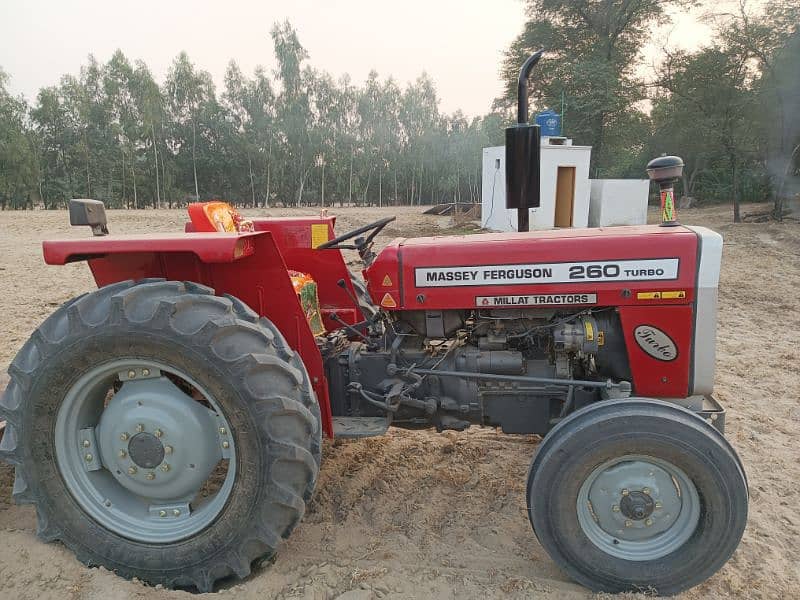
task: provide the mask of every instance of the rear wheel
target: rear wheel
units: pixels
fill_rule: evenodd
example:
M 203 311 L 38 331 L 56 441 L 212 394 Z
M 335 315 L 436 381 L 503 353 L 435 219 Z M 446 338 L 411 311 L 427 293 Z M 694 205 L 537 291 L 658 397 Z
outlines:
M 665 402 L 642 399 L 600 402 L 570 415 L 547 435 L 532 463 L 527 484 L 529 516 L 538 539 L 550 556 L 576 581 L 596 591 L 653 591 L 672 595 L 693 586 L 713 575 L 731 556 L 741 539 L 747 519 L 748 492 L 745 477 L 735 452 L 719 432 L 692 412 Z
M 0 415 L 9 422 L 0 449 L 0 457 L 16 466 L 14 495 L 18 502 L 36 505 L 39 535 L 46 540 L 60 539 L 87 565 L 102 565 L 123 575 L 169 586 L 194 586 L 203 591 L 212 590 L 215 581 L 228 575 L 247 576 L 252 560 L 273 554 L 281 538 L 287 537 L 303 514 L 318 474 L 321 437 L 319 409 L 303 364 L 275 328 L 236 299 L 215 296 L 210 289 L 192 284 L 159 280 L 109 285 L 62 306 L 36 331 L 11 364 L 11 383 L 0 401 Z

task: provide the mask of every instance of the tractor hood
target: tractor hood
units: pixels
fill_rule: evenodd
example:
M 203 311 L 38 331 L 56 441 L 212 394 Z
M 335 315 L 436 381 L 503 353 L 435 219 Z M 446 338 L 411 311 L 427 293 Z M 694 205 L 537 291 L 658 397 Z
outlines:
M 705 228 L 644 226 L 560 230 L 518 233 L 492 233 L 445 237 L 428 237 L 395 240 L 382 250 L 365 273 L 371 297 L 386 310 L 429 310 L 532 306 L 597 305 L 613 306 L 648 303 L 687 304 L 694 301 L 697 278 L 699 240 L 704 234 L 720 237 Z

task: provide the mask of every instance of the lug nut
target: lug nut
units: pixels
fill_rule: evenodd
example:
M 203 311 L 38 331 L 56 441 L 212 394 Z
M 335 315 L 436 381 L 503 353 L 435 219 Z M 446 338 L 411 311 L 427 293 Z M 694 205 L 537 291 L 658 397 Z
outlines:
M 128 468 L 128 474 L 131 475 L 135 475 L 137 472 L 137 468 L 134 466 L 132 466 Z
M 612 507 L 612 511 L 615 512 L 619 512 L 620 510 L 619 506 L 617 505 L 613 505 Z
M 181 512 L 179 509 L 174 509 L 173 512 L 173 516 L 178 517 L 180 516 Z
M 159 516 L 162 517 L 166 517 L 167 514 L 165 510 L 160 510 L 159 512 Z
M 149 480 L 154 480 L 155 478 L 155 473 L 151 472 L 148 472 L 146 476 L 146 479 Z
M 157 428 L 154 432 L 155 437 L 159 438 L 162 437 L 163 434 L 162 430 L 158 429 Z
M 120 449 L 118 453 L 119 458 L 120 458 L 124 459 L 127 455 L 127 453 L 124 449 Z
M 88 448 L 91 445 L 89 440 L 83 440 L 82 444 L 84 448 Z
M 136 431 L 139 433 L 143 432 L 145 428 L 143 424 L 137 424 L 136 427 Z
M 135 378 L 136 374 L 135 370 L 129 370 L 128 372 L 128 376 L 130 379 Z
M 223 441 L 222 443 L 222 447 L 225 449 L 227 449 L 231 446 L 230 445 L 228 441 Z
M 624 496 L 628 496 L 629 494 L 629 490 L 627 489 L 622 489 L 621 493 L 623 497 Z
M 167 444 L 164 448 L 164 450 L 165 454 L 169 455 L 170 454 L 174 451 L 173 450 L 172 446 L 168 445 Z
M 112 505 L 111 501 L 110 500 L 106 500 L 104 503 L 105 506 L 107 507 L 111 507 Z
M 631 527 L 632 525 L 632 521 L 628 520 L 626 520 L 625 523 L 625 527 Z
M 649 518 L 645 521 L 646 526 L 650 527 L 653 523 L 653 520 Z
M 150 370 L 146 368 L 142 370 L 142 371 L 143 376 L 149 376 L 150 374 Z
M 161 469 L 163 472 L 167 472 L 170 470 L 170 466 L 168 463 L 164 463 L 161 467 Z
M 120 440 L 122 441 L 126 441 L 129 439 L 129 435 L 127 432 L 123 432 L 120 436 Z
M 222 435 L 226 435 L 227 433 L 227 431 L 225 427 L 220 427 L 219 429 L 219 433 Z
M 657 509 L 661 509 L 662 507 L 662 503 L 657 501 L 655 504 L 655 508 Z
M 93 458 L 92 454 L 87 453 L 84 457 L 87 463 L 88 462 L 92 462 Z
M 646 487 L 642 489 L 642 492 L 647 495 L 650 495 L 651 491 L 650 488 Z

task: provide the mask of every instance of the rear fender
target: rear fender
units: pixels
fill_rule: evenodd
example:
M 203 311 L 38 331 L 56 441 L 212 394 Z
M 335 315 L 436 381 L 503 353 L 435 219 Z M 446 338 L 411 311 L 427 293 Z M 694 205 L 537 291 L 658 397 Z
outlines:
M 289 344 L 301 357 L 309 374 L 320 405 L 323 429 L 328 436 L 333 434 L 328 387 L 321 356 L 287 272 L 287 266 L 271 234 L 267 231 L 241 234 L 185 234 L 141 237 L 123 236 L 47 242 L 43 244 L 45 261 L 49 264 L 62 264 L 83 260 L 87 260 L 98 287 L 129 279 L 160 278 L 198 283 L 213 288 L 217 295 L 230 294 L 245 303 L 258 314 L 267 318 L 279 329 Z

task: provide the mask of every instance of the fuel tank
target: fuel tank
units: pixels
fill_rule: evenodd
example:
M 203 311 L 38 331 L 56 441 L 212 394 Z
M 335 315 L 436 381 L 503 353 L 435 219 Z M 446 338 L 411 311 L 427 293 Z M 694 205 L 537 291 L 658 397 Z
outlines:
M 599 228 L 396 239 L 382 250 L 364 273 L 371 297 L 386 311 L 414 310 L 432 312 L 449 310 L 557 308 L 571 313 L 594 307 L 610 307 L 618 311 L 638 394 L 665 398 L 710 393 L 713 382 L 717 291 L 722 245 L 722 236 L 702 227 L 663 227 L 649 225 Z

